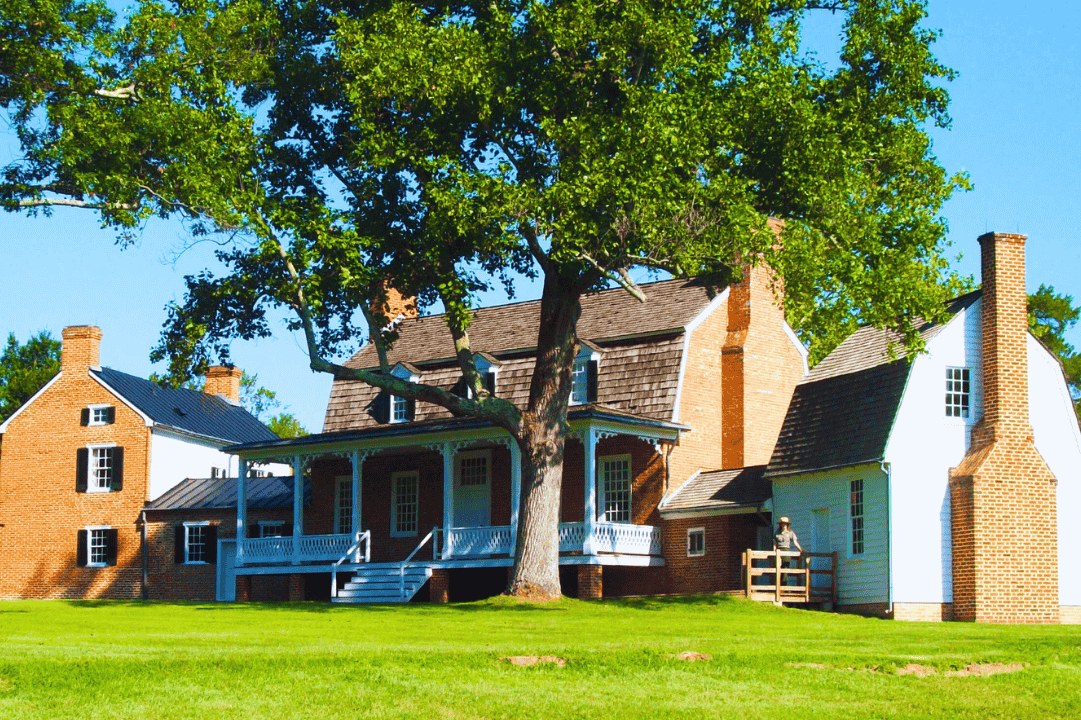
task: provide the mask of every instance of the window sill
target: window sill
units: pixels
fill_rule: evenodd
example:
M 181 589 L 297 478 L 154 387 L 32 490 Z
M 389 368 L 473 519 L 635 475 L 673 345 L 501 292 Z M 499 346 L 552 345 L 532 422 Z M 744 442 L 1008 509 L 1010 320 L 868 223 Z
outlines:
M 389 536 L 392 538 L 408 538 L 412 537 L 414 538 L 418 536 L 418 531 L 413 531 L 411 532 L 391 532 Z

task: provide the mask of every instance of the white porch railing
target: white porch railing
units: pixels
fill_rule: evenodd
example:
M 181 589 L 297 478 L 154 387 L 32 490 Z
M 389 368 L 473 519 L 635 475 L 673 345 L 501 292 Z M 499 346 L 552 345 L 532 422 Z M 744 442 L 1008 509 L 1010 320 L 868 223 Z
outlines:
M 441 528 L 437 531 L 442 541 L 438 547 L 442 549 L 442 558 L 464 558 L 487 555 L 510 555 L 513 550 L 513 539 L 510 526 L 474 527 L 452 528 L 444 532 Z M 643 555 L 661 555 L 660 529 L 652 526 L 605 522 L 594 523 L 593 551 Z M 579 552 L 583 550 L 587 536 L 587 525 L 583 522 L 559 524 L 559 551 L 564 552 Z
M 269 563 L 334 561 L 349 553 L 353 540 L 352 534 L 337 534 L 333 535 L 303 535 L 298 538 L 291 536 L 242 540 L 242 551 L 245 564 Z

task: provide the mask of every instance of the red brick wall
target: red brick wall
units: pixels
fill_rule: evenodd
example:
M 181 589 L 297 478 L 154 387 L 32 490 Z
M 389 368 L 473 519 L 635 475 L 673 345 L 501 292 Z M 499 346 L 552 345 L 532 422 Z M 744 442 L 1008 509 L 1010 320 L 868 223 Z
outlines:
M 0 598 L 139 598 L 141 585 L 140 535 L 135 527 L 146 496 L 151 434 L 141 418 L 88 375 L 89 366 L 97 363 L 101 332 L 96 328 L 65 328 L 62 377 L 11 421 L 3 438 L 3 454 L 0 468 L 0 554 Z M 98 442 L 112 442 L 124 448 L 123 489 L 117 493 L 76 493 L 76 449 Z M 117 528 L 117 566 L 101 568 L 76 567 L 77 531 L 95 525 Z M 116 407 L 114 424 L 82 427 L 79 422 L 82 408 L 99 403 Z
M 981 237 L 983 285 L 981 317 L 983 368 L 984 415 L 973 428 L 969 451 L 960 465 L 951 472 L 951 532 L 953 559 L 953 610 L 956 620 L 1004 623 L 1053 623 L 1059 621 L 1055 479 L 1035 447 L 1028 412 L 1024 235 L 988 234 Z
M 148 540 L 148 586 L 150 599 L 161 600 L 213 601 L 216 597 L 216 583 L 217 563 L 200 565 L 177 563 L 175 555 L 175 538 L 185 522 L 208 522 L 216 527 L 219 540 L 236 538 L 236 515 L 234 510 L 211 510 L 189 511 L 150 511 L 147 518 Z M 292 521 L 292 513 L 288 510 L 268 510 L 248 509 L 249 537 L 255 537 L 259 521 L 281 520 L 288 523 Z M 284 599 L 277 590 L 278 581 L 259 581 L 252 585 L 252 600 L 272 599 L 270 595 L 277 599 Z M 276 586 L 272 593 L 267 590 L 267 584 Z
M 756 515 L 742 514 L 684 519 L 665 520 L 661 523 L 663 552 L 666 562 L 666 592 L 677 594 L 706 593 L 742 589 L 742 572 L 741 559 L 743 551 L 756 546 L 756 537 L 759 521 Z M 691 557 L 687 556 L 687 533 L 689 529 L 702 527 L 705 531 L 705 555 Z

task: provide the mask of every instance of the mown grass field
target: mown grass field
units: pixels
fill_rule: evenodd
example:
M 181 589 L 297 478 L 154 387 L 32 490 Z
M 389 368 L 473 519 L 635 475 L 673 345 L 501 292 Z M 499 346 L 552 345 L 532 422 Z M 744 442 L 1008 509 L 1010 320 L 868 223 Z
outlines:
M 965 624 L 898 623 L 774 608 L 733 599 L 710 597 L 522 605 L 503 599 L 448 606 L 342 607 L 313 604 L 153 604 L 106 602 L 0 602 L 0 718 L 201 718 L 608 718 L 715 717 L 751 719 L 971 717 L 1081 718 L 1081 626 L 994 627 Z M 985 677 L 948 677 L 943 673 L 975 663 L 1028 663 L 1022 671 Z M 526 655 L 557 656 L 567 663 L 518 667 L 499 658 Z M 911 662 L 938 671 L 926 678 L 896 673 Z M 688 649 L 713 656 L 690 663 L 672 657 Z

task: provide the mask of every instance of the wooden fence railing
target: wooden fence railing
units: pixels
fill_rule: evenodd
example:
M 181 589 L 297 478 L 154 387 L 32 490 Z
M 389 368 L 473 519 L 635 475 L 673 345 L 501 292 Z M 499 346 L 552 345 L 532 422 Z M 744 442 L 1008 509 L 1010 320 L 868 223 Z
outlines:
M 747 598 L 758 601 L 770 601 L 776 604 L 791 603 L 836 603 L 837 580 L 836 575 L 837 553 L 816 553 L 788 551 L 761 551 L 748 549 L 743 554 L 743 587 Z

